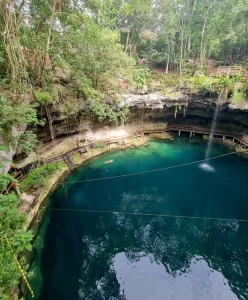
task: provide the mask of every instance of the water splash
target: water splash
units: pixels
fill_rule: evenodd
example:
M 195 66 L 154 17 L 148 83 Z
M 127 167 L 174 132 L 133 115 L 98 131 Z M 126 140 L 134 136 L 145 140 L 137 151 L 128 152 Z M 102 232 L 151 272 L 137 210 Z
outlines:
M 207 172 L 215 172 L 214 166 L 213 168 L 209 163 L 202 163 L 201 165 L 200 163 L 200 168 L 203 170 Z

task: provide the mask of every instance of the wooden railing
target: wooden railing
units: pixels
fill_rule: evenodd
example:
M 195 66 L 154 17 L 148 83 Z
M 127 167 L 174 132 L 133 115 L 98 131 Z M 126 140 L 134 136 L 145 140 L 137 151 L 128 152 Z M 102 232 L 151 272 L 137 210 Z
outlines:
M 232 131 L 225 131 L 216 129 L 211 131 L 211 129 L 199 127 L 198 126 L 178 125 L 169 124 L 166 128 L 160 129 L 149 129 L 144 128 L 138 132 L 141 133 L 145 134 L 160 133 L 173 131 L 195 133 L 206 135 L 208 135 L 212 134 L 216 136 L 221 136 L 234 139 L 235 140 L 246 147 L 248 147 L 248 143 L 243 139 L 243 135 L 239 135 Z
M 220 66 L 219 68 L 218 66 L 217 72 L 217 76 L 226 76 L 239 75 L 241 74 L 243 68 L 241 67 L 243 66 Z

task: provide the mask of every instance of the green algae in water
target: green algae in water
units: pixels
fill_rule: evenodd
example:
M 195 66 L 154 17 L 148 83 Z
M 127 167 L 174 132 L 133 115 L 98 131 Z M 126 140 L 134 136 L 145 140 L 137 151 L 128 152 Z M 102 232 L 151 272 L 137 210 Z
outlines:
M 201 169 L 199 164 L 163 171 L 107 180 L 67 184 L 68 196 L 66 200 L 62 186 L 52 195 L 50 207 L 35 244 L 37 251 L 36 259 L 32 267 L 33 275 L 31 283 L 35 291 L 36 299 L 42 300 L 81 299 L 126 299 L 130 300 L 163 299 L 187 300 L 198 299 L 248 299 L 248 241 L 247 236 L 248 224 L 235 221 L 220 221 L 125 215 L 120 213 L 109 214 L 88 212 L 62 211 L 52 210 L 56 208 L 82 210 L 103 210 L 225 218 L 234 219 L 248 219 L 247 179 L 248 163 L 236 156 L 227 156 L 210 162 L 213 172 Z M 206 144 L 192 144 L 181 139 L 173 142 L 153 142 L 147 147 L 109 153 L 95 159 L 71 175 L 66 182 L 71 182 L 138 172 L 186 163 L 193 161 L 204 159 Z M 213 149 L 212 156 L 221 155 L 227 151 L 216 145 Z

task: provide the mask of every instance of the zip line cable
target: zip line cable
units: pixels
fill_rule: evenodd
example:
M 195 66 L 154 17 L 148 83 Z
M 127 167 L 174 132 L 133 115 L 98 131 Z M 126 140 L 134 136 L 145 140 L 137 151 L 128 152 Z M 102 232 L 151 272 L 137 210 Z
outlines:
M 207 162 L 210 160 L 212 160 L 239 153 L 244 153 L 248 151 L 248 150 L 244 151 L 245 150 L 241 151 L 238 151 L 232 152 L 225 154 L 209 158 L 191 162 L 177 165 L 161 168 L 138 172 L 125 174 L 107 177 L 96 178 L 92 179 L 87 179 L 80 181 L 74 181 L 64 182 L 65 186 L 68 184 L 80 183 L 96 181 L 106 180 L 119 178 L 124 177 L 134 176 L 139 175 L 156 172 L 163 171 L 167 170 L 172 169 L 178 168 L 191 165 L 200 163 Z
M 117 211 L 112 211 L 96 210 L 92 210 L 74 209 L 70 209 L 56 208 L 52 210 L 55 211 L 61 211 L 80 212 L 86 212 L 97 213 L 116 214 L 134 215 L 137 216 L 146 216 L 163 217 L 172 218 L 191 219 L 211 220 L 222 221 L 227 221 L 244 222 L 248 222 L 248 219 L 231 219 L 227 218 L 207 217 L 194 216 L 180 215 L 163 214 L 149 213 L 145 213 Z
M 248 222 L 248 219 L 234 219 L 226 218 L 208 217 L 194 216 L 180 215 L 162 214 L 150 213 L 128 212 L 122 211 L 98 210 L 82 209 L 58 208 L 54 208 L 53 211 L 57 211 L 80 212 L 102 213 L 111 214 L 119 214 L 141 216 L 165 217 L 169 218 L 192 219 L 206 220 L 223 221 L 247 222 Z M 240 151 L 232 152 L 210 158 L 187 163 L 174 166 L 157 169 L 146 171 L 115 176 L 102 178 L 92 179 L 82 181 L 68 182 L 67 183 L 79 183 L 112 179 L 123 177 L 139 175 L 149 173 L 166 170 L 190 165 L 215 159 L 242 152 L 243 153 L 247 152 L 248 150 L 244 151 Z M 68 204 L 68 192 L 66 187 L 66 183 L 63 183 L 65 197 Z
M 26 285 L 29 290 L 31 294 L 32 298 L 34 298 L 34 293 L 25 274 L 24 270 L 23 270 L 21 265 L 17 258 L 11 245 L 8 239 L 6 234 L 5 233 L 3 234 L 8 246 L 11 251 L 13 255 L 13 257 L 22 276 L 24 281 L 25 281 Z

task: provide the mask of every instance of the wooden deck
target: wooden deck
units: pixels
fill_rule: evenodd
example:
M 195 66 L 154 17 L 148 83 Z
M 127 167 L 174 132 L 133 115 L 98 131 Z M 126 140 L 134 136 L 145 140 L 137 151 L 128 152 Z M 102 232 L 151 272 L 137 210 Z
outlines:
M 148 134 L 156 133 L 173 132 L 177 132 L 180 136 L 181 132 L 183 132 L 190 133 L 190 137 L 196 134 L 203 135 L 212 135 L 216 137 L 221 137 L 224 139 L 231 139 L 239 144 L 240 144 L 246 148 L 248 148 L 248 143 L 243 139 L 243 135 L 240 135 L 234 132 L 229 131 L 225 131 L 216 129 L 211 134 L 211 129 L 196 126 L 180 125 L 176 125 L 169 124 L 166 128 L 162 129 L 146 129 L 144 128 L 143 130 L 139 131 L 139 133 Z

